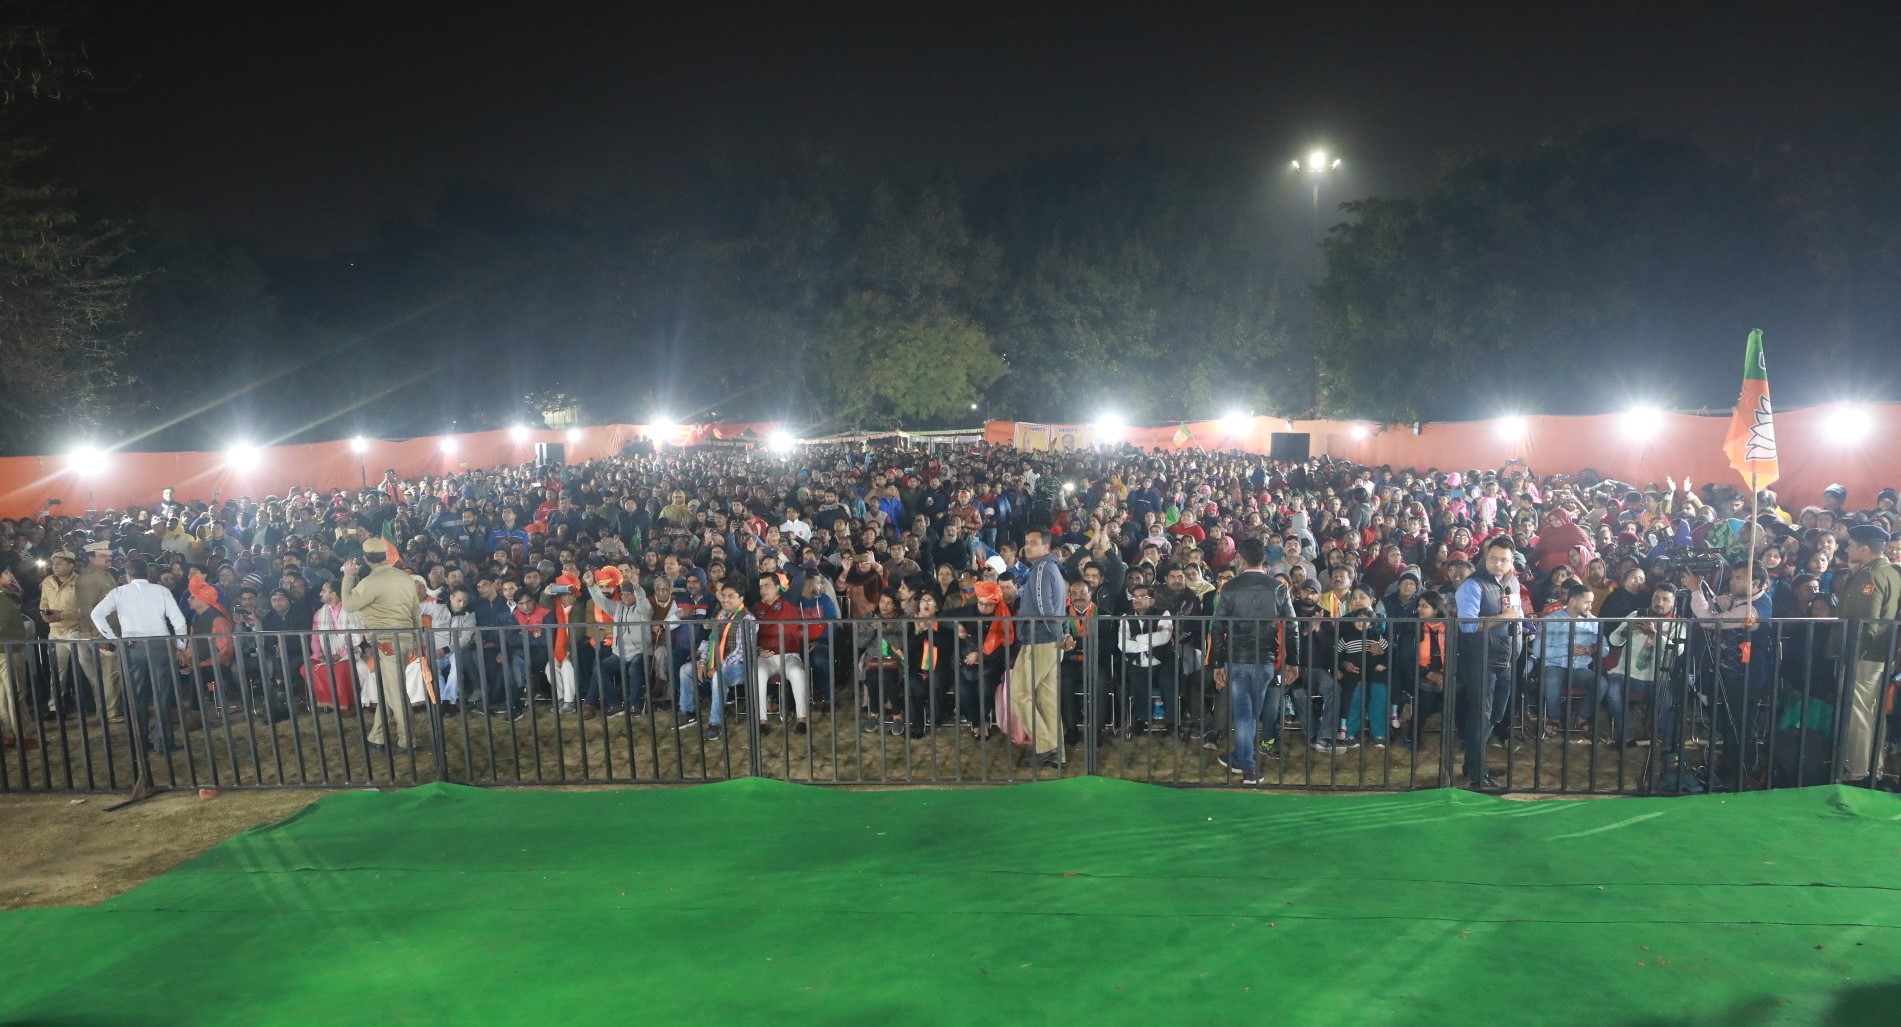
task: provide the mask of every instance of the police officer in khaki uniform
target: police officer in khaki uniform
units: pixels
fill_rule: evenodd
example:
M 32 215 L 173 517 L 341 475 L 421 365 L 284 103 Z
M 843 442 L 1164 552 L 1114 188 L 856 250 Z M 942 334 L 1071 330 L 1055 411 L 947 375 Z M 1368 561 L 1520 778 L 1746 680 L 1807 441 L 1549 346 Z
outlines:
M 1854 638 L 1846 638 L 1847 624 L 1838 629 L 1833 638 L 1832 653 L 1842 659 L 1853 658 L 1853 687 L 1847 703 L 1847 720 L 1844 734 L 1845 780 L 1852 783 L 1880 773 L 1880 753 L 1875 751 L 1877 727 L 1881 714 L 1885 670 L 1894 647 L 1896 618 L 1901 618 L 1901 572 L 1882 555 L 1891 533 L 1876 525 L 1865 524 L 1849 529 L 1848 559 L 1854 570 L 1838 589 L 1840 597 L 1839 614 L 1844 621 L 1862 621 Z
M 118 652 L 103 645 L 103 639 L 92 619 L 92 612 L 119 583 L 111 567 L 112 547 L 108 541 L 95 541 L 83 547 L 84 565 L 77 577 L 77 607 L 79 636 L 89 640 L 79 651 L 81 667 L 89 678 L 95 691 L 95 699 L 102 699 L 110 722 L 123 723 L 125 719 Z
M 341 595 L 344 611 L 357 614 L 377 652 L 379 708 L 367 734 L 370 746 L 381 749 L 385 743 L 385 723 L 394 725 L 398 743 L 388 751 L 408 752 L 409 740 L 403 668 L 419 636 L 421 616 L 417 590 L 411 577 L 392 563 L 393 553 L 387 541 L 373 536 L 362 543 L 363 556 L 344 563 Z M 366 562 L 370 568 L 369 575 L 359 578 Z

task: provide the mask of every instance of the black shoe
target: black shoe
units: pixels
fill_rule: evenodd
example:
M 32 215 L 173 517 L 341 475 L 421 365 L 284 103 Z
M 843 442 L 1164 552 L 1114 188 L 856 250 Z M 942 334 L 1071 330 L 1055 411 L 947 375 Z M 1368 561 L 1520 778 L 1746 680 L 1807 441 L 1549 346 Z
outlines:
M 773 729 L 771 723 L 766 720 L 761 720 L 758 725 L 759 736 L 764 737 L 770 735 Z
M 796 722 L 793 728 L 793 734 L 802 736 L 809 734 L 809 727 L 806 720 L 801 719 Z
M 712 724 L 706 730 L 704 736 L 705 740 L 710 741 L 717 741 L 723 737 L 723 726 L 720 724 Z
M 1228 774 L 1233 774 L 1242 773 L 1241 769 L 1231 764 L 1229 757 L 1225 754 L 1221 754 L 1216 756 L 1216 761 L 1224 770 Z
M 1033 768 L 1043 768 L 1060 769 L 1063 765 L 1063 754 L 1060 748 L 1043 753 L 1034 754 L 1027 765 Z
M 674 726 L 676 730 L 684 729 L 693 726 L 699 722 L 696 713 L 692 711 L 687 711 L 676 716 Z
M 1486 791 L 1495 791 L 1504 790 L 1502 785 L 1492 774 L 1487 773 L 1476 779 L 1469 781 L 1469 787 L 1475 790 Z
M 401 745 L 388 745 L 381 743 L 369 742 L 367 744 L 369 749 L 379 752 L 384 752 L 395 755 L 406 754 L 412 752 L 409 747 Z
M 1082 735 L 1080 728 L 1066 730 L 1064 744 L 1068 746 L 1073 746 L 1081 743 Z

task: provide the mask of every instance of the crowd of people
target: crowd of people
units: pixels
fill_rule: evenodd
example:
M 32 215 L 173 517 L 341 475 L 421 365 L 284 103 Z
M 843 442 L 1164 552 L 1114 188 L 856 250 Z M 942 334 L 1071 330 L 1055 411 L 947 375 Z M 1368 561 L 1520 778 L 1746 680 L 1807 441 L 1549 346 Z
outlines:
M 1509 735 L 1508 709 L 1529 709 L 1545 735 L 1680 750 L 1687 720 L 1703 715 L 1717 742 L 1708 784 L 1762 776 L 1745 761 L 1755 729 L 1708 712 L 1762 706 L 1827 740 L 1835 776 L 1878 784 L 1892 720 L 1894 624 L 1901 608 L 1895 489 L 1855 501 L 1838 485 L 1803 505 L 1675 479 L 1639 484 L 1535 473 L 1519 462 L 1488 471 L 1366 467 L 1323 458 L 1291 463 L 1231 452 L 1031 452 L 995 445 L 899 445 L 807 446 L 788 456 L 732 447 L 636 452 L 574 466 L 507 467 L 404 480 L 390 470 L 375 487 L 205 501 L 167 489 L 148 506 L 0 521 L 0 713 L 7 746 L 37 746 L 41 720 L 75 715 L 130 725 L 155 757 L 175 747 L 181 705 L 244 708 L 272 720 L 353 694 L 374 707 L 369 744 L 401 752 L 412 738 L 402 707 L 516 718 L 539 699 L 571 717 L 666 716 L 667 728 L 717 742 L 738 710 L 804 735 L 817 711 L 850 718 L 855 728 L 916 738 L 945 729 L 1012 739 L 1030 765 L 1061 766 L 1080 742 L 1159 732 L 1206 745 L 1245 784 L 1297 744 L 1322 759 L 1362 745 L 1418 744 L 1428 720 L 1458 738 L 1467 782 L 1496 788 L 1484 751 Z M 1793 712 L 1774 703 L 1799 690 Z

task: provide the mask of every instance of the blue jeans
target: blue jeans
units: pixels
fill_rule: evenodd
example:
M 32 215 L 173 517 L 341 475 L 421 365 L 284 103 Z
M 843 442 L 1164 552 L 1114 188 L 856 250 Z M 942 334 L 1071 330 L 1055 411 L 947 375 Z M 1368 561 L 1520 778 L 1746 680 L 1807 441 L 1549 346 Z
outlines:
M 1229 698 L 1235 745 L 1229 761 L 1231 767 L 1242 770 L 1245 777 L 1259 776 L 1256 749 L 1260 717 L 1265 712 L 1270 712 L 1278 718 L 1278 711 L 1264 711 L 1268 690 L 1275 677 L 1274 666 L 1259 664 L 1231 664 L 1227 668 Z
M 721 725 L 723 717 L 724 698 L 728 690 L 741 683 L 744 678 L 744 663 L 736 662 L 722 664 L 711 681 L 714 685 L 709 704 L 708 721 L 713 725 Z M 699 678 L 695 663 L 690 662 L 680 666 L 676 680 L 678 684 L 677 710 L 684 713 L 694 712 L 697 708 Z
M 1630 679 L 1622 670 L 1613 672 L 1604 679 L 1602 700 L 1609 708 L 1619 741 L 1627 743 L 1634 740 L 1635 726 L 1628 717 L 1626 708 L 1629 703 L 1655 698 L 1659 721 L 1664 709 L 1664 697 L 1655 693 L 1654 682 Z M 1667 733 L 1660 724 L 1658 734 L 1659 741 Z
M 1602 686 L 1594 668 L 1570 668 L 1546 667 L 1542 674 L 1543 719 L 1547 721 L 1556 721 L 1566 693 L 1584 691 L 1586 698 L 1585 711 L 1594 716 L 1596 704 L 1602 699 Z
M 548 665 L 549 653 L 546 644 L 535 644 L 524 647 L 517 645 L 510 649 L 506 675 L 507 697 L 507 708 L 512 711 L 531 696 L 533 676 L 537 670 Z
M 644 652 L 632 655 L 624 661 L 618 654 L 609 652 L 599 658 L 595 664 L 594 673 L 585 683 L 584 697 L 587 702 L 605 709 L 617 709 L 623 705 L 623 694 L 628 707 L 638 707 L 645 700 L 646 686 L 647 658 Z
M 1359 683 L 1353 690 L 1346 714 L 1346 727 L 1348 739 L 1357 739 L 1360 734 L 1363 719 L 1373 738 L 1382 742 L 1386 739 L 1389 726 L 1389 688 L 1384 680 Z

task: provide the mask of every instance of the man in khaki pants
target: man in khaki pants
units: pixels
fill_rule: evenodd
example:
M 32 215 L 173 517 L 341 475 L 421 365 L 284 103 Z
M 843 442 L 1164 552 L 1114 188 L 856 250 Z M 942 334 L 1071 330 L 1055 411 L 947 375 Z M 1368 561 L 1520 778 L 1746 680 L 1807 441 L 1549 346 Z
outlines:
M 421 627 L 420 605 L 412 578 L 391 563 L 392 552 L 386 540 L 373 537 L 363 542 L 363 557 L 344 563 L 341 596 L 345 612 L 358 614 L 366 634 L 377 650 L 378 708 L 367 733 L 370 747 L 384 748 L 386 724 L 394 726 L 397 740 L 390 752 L 408 752 L 407 694 L 403 670 L 410 649 L 416 645 Z M 371 569 L 368 575 L 358 579 L 366 562 Z
M 112 551 L 110 542 L 98 541 L 83 546 L 84 565 L 77 577 L 77 607 L 79 636 L 91 641 L 77 648 L 81 668 L 90 679 L 96 699 L 101 699 L 109 721 L 121 724 L 125 719 L 118 652 L 103 645 L 104 639 L 93 622 L 92 613 L 102 600 L 119 585 L 118 576 L 111 570 Z
M 1860 622 L 1854 637 L 1847 637 L 1847 623 L 1836 631 L 1832 648 L 1838 659 L 1852 657 L 1852 690 L 1845 702 L 1846 725 L 1843 731 L 1845 782 L 1862 782 L 1881 772 L 1881 753 L 1877 751 L 1877 729 L 1882 713 L 1888 657 L 1894 651 L 1896 627 L 1892 622 L 1901 615 L 1901 573 L 1882 554 L 1891 534 L 1877 525 L 1863 524 L 1850 529 L 1847 557 L 1854 570 L 1839 588 L 1841 620 Z
M 1020 634 L 1025 640 L 1010 673 L 1009 694 L 1012 716 L 1032 734 L 1031 752 L 1026 762 L 1031 767 L 1060 767 L 1063 763 L 1059 665 L 1067 611 L 1066 593 L 1061 561 L 1051 554 L 1045 532 L 1027 531 L 1020 556 L 1032 569 L 1022 593 L 1021 615 L 1025 618 Z

